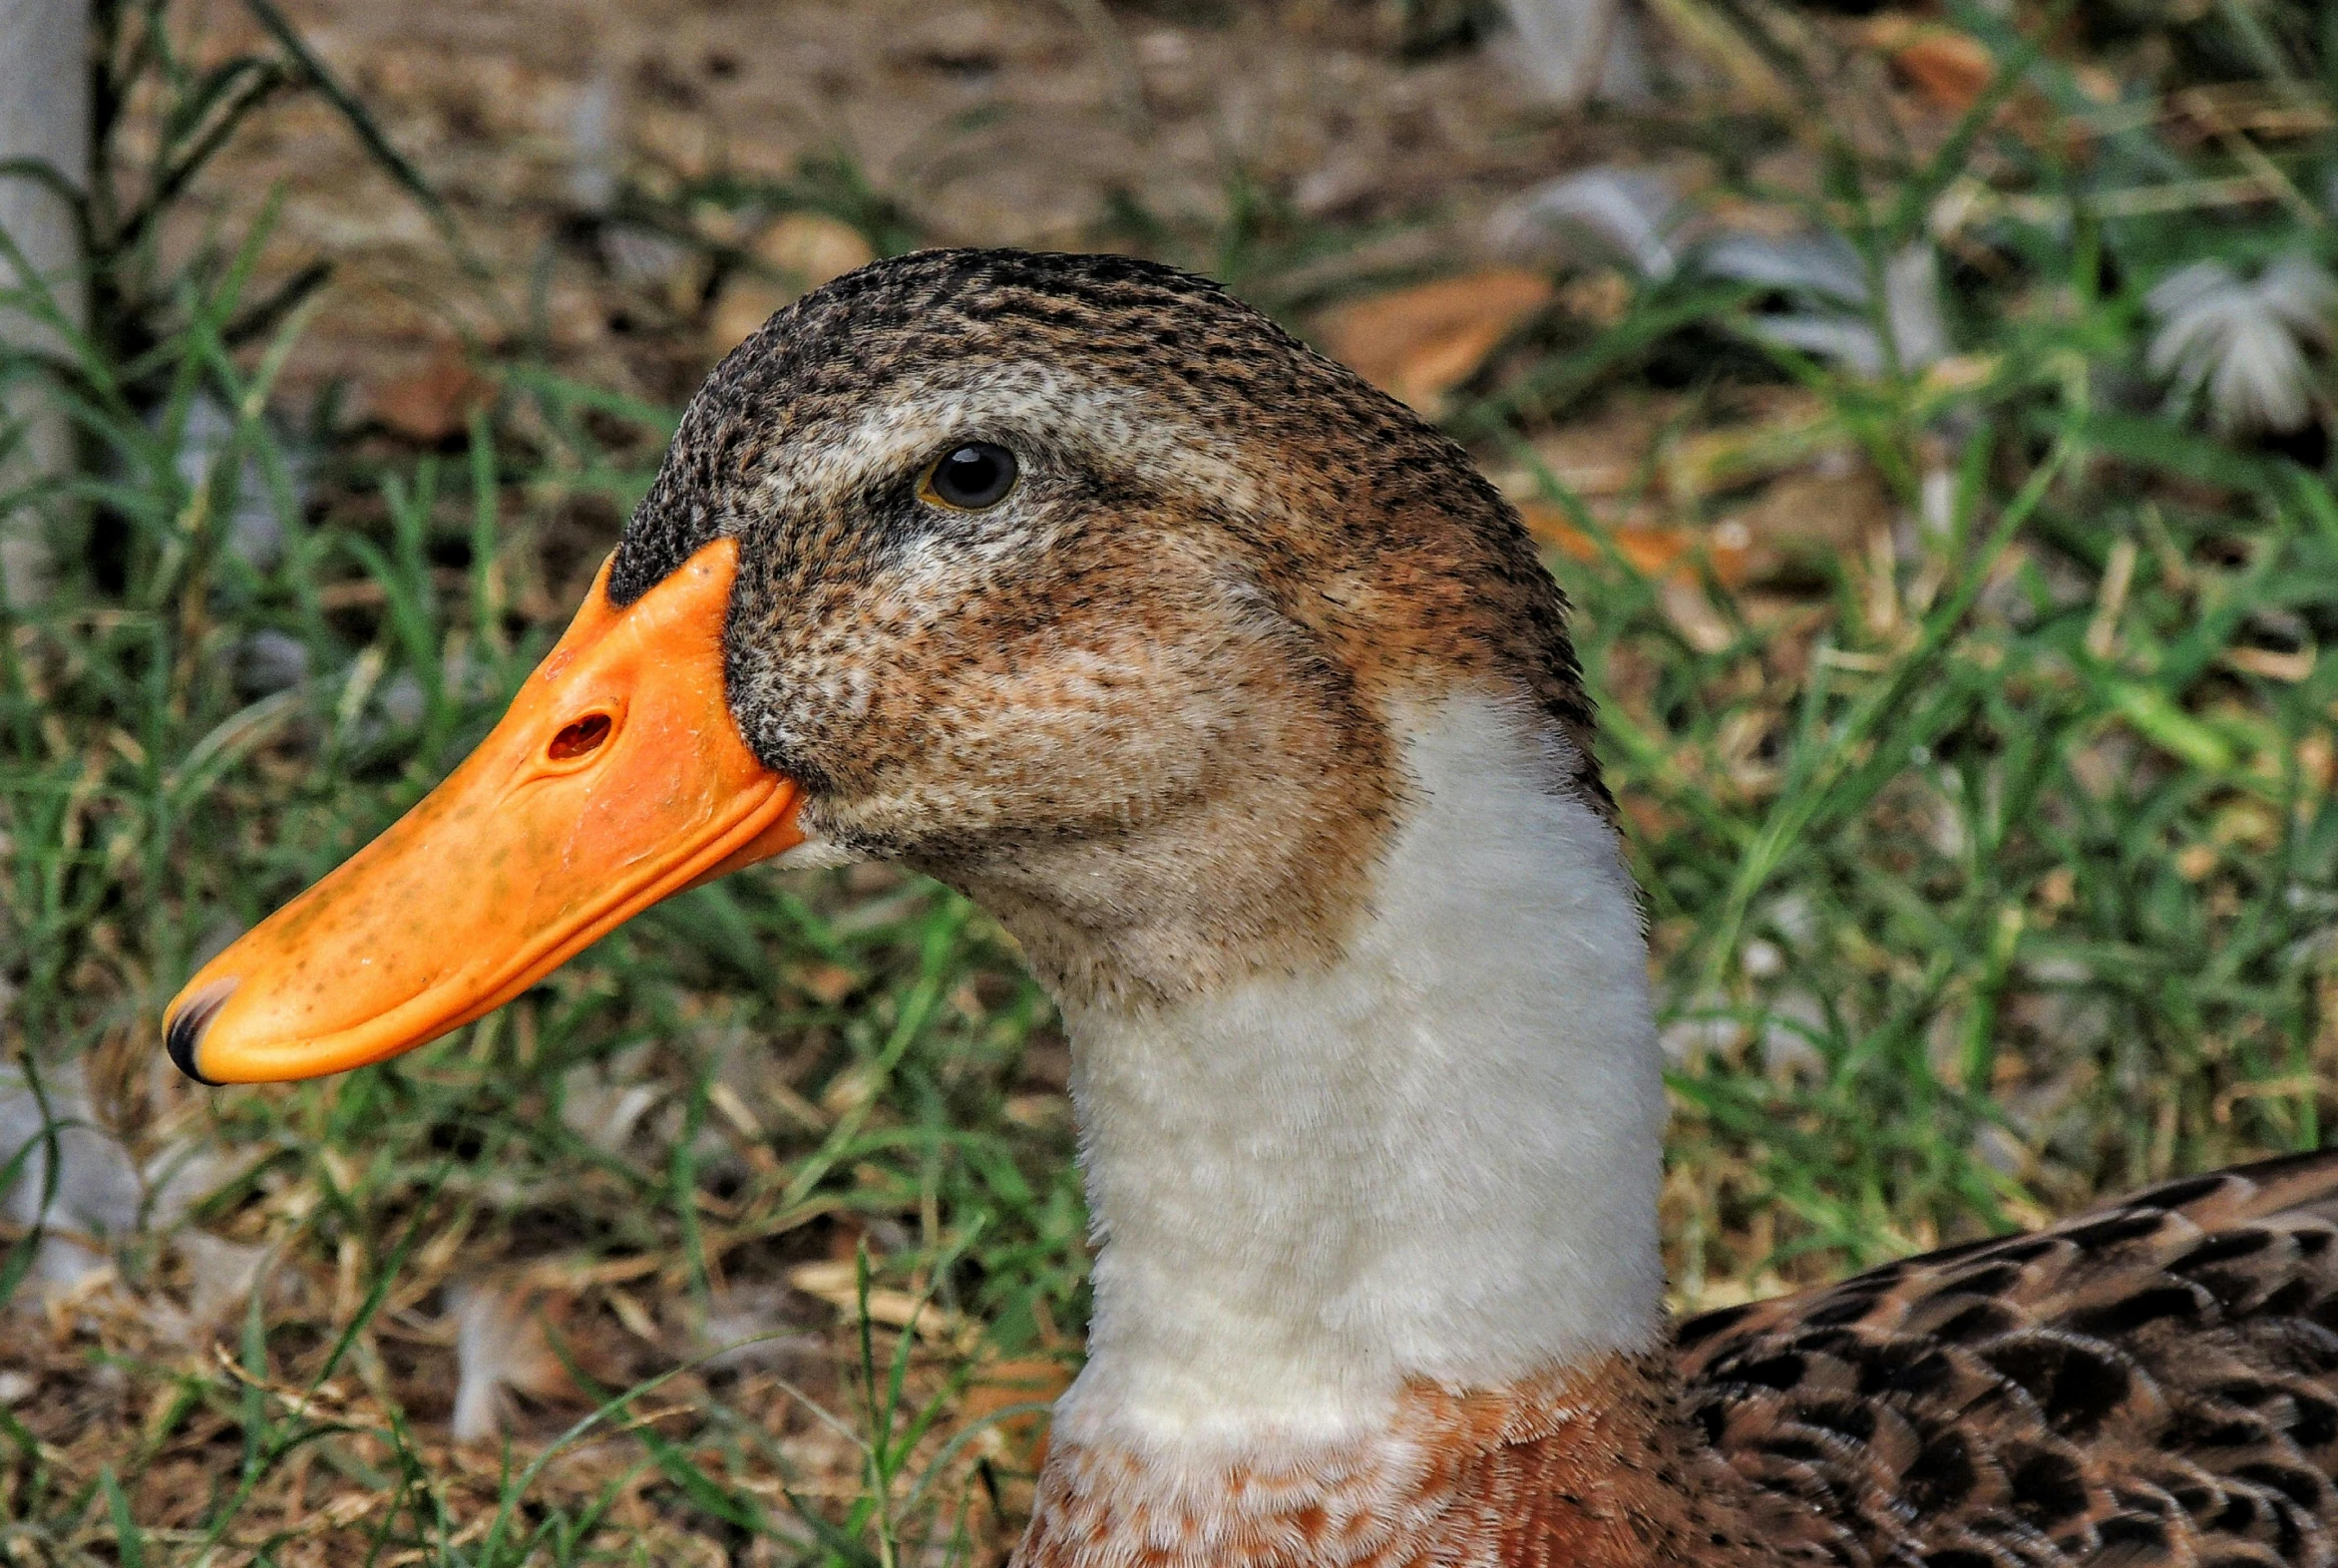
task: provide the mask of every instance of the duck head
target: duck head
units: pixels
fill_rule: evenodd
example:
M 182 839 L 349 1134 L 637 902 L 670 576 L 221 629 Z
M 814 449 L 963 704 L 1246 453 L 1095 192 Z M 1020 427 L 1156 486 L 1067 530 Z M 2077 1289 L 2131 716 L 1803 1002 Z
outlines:
M 1550 789 L 1610 818 L 1559 596 L 1510 510 L 1455 447 L 1402 408 L 1201 278 L 1129 258 L 932 250 L 866 267 L 804 297 L 729 355 L 690 404 L 664 467 L 569 630 L 477 752 L 383 837 L 204 966 L 169 1008 L 168 1047 L 184 1070 L 215 1083 L 312 1076 L 390 1057 L 503 1004 L 635 912 L 758 859 L 891 861 L 959 887 L 1001 919 L 1066 1005 L 1152 1006 L 1333 961 L 1371 899 L 1372 876 L 1413 787 L 1397 732 L 1401 713 L 1465 689 L 1501 705 Z

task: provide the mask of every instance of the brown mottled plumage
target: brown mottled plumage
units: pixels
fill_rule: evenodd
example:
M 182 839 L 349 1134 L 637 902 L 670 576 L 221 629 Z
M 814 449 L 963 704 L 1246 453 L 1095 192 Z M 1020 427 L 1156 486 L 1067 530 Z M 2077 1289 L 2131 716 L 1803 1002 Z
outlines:
M 1687 1413 L 1745 1484 L 1768 1497 L 1792 1499 L 1835 1528 L 1825 1555 L 1852 1564 L 1920 1559 L 1936 1568 L 2100 1562 L 2237 1567 L 2328 1563 L 2338 1493 L 2338 1151 L 2299 1156 L 2158 1185 L 2044 1230 L 1909 1259 L 1812 1293 L 1694 1318 L 1678 1331 Z

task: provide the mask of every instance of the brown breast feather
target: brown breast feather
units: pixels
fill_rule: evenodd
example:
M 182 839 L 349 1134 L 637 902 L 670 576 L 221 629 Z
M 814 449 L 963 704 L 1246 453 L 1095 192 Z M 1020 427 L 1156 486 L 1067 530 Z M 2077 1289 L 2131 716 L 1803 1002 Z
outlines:
M 1388 1432 L 1367 1442 L 1253 1457 L 1221 1468 L 1170 1476 L 1121 1450 L 1059 1442 L 1048 1455 L 1032 1523 L 1015 1556 L 1016 1568 L 1614 1568 L 1691 1558 L 1691 1548 L 1709 1543 L 1735 1561 L 1767 1563 L 1767 1541 L 1816 1538 L 1792 1505 L 1745 1493 L 1672 1409 L 1663 1352 L 1532 1378 L 1495 1393 L 1456 1394 L 1419 1382 L 1405 1389 Z M 1749 1518 L 1766 1516 L 1773 1529 L 1764 1536 L 1749 1527 Z

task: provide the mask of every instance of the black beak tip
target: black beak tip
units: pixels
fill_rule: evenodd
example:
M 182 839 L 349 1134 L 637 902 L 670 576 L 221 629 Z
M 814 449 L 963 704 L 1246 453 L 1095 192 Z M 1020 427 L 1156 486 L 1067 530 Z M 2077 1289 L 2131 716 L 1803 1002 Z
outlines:
M 207 1086 L 217 1086 L 216 1081 L 205 1076 L 197 1067 L 197 1049 L 208 1024 L 224 1004 L 234 987 L 232 980 L 207 988 L 204 993 L 189 999 L 170 1019 L 166 1031 L 166 1048 L 174 1064 L 190 1079 Z

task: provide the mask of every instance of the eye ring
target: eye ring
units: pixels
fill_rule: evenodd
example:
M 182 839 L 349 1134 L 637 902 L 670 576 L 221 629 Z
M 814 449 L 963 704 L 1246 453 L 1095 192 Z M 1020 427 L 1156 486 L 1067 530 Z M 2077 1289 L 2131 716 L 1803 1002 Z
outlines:
M 1010 451 L 993 443 L 976 441 L 958 444 L 937 457 L 921 478 L 918 489 L 920 500 L 954 511 L 978 512 L 996 506 L 1012 491 L 1019 477 L 1019 463 Z

